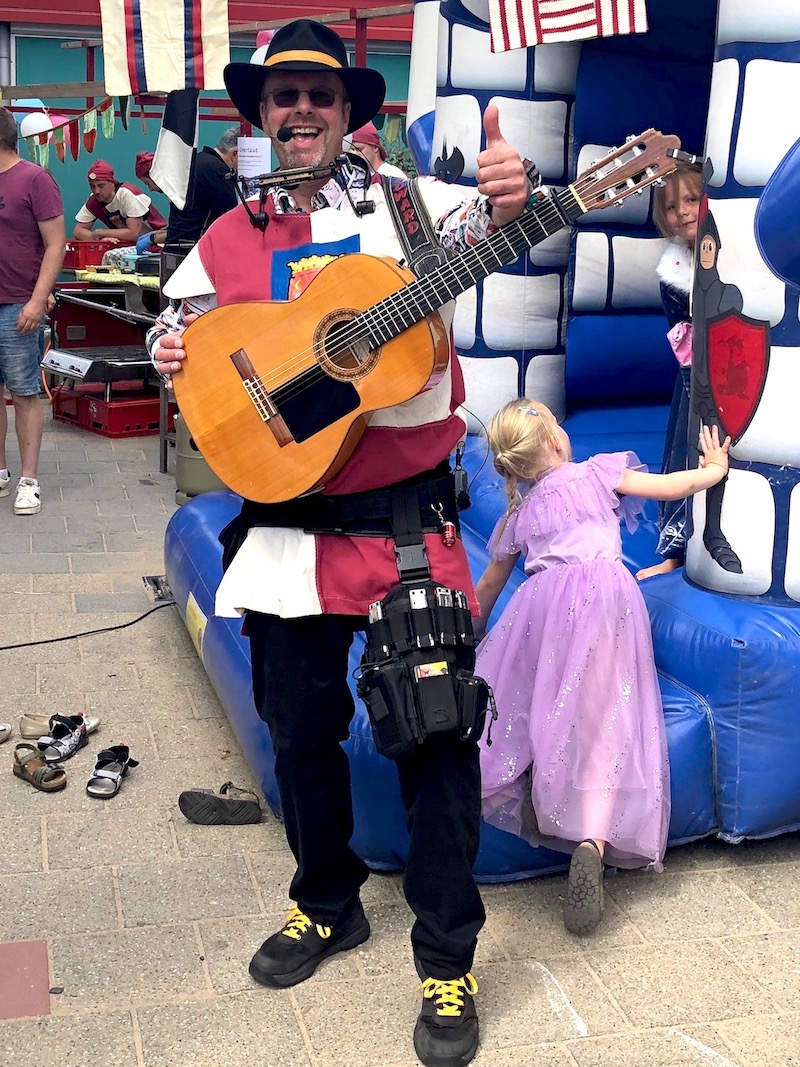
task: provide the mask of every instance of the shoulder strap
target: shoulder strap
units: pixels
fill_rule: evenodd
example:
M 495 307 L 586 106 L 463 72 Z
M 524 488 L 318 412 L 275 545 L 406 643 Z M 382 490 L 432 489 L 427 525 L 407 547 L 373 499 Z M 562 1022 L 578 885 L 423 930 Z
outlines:
M 381 181 L 391 216 L 406 257 L 411 268 L 418 277 L 430 272 L 446 261 L 447 256 L 436 236 L 429 214 L 419 191 L 417 178 L 410 180 L 381 174 Z

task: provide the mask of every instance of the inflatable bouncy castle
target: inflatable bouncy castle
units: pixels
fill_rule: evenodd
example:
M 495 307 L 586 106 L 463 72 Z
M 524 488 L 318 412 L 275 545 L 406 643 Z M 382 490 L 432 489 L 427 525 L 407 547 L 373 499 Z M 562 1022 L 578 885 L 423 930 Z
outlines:
M 416 0 L 407 129 L 419 170 L 467 187 L 474 183 L 474 159 L 482 144 L 481 113 L 489 102 L 497 103 L 503 135 L 538 165 L 547 186 L 566 185 L 614 146 L 650 127 L 678 136 L 685 150 L 705 156 L 702 234 L 708 252 L 694 284 L 695 332 L 703 346 L 702 377 L 692 382 L 694 405 L 707 391 L 734 446 L 719 519 L 736 563 L 724 567 L 705 546 L 705 495 L 694 498 L 685 569 L 648 579 L 642 587 L 650 612 L 670 749 L 672 799 L 671 844 L 715 834 L 730 842 L 800 828 L 800 604 L 800 441 L 791 400 L 800 385 L 800 114 L 791 105 L 800 90 L 800 27 L 795 0 L 693 2 L 689 0 L 646 0 L 648 31 L 492 52 L 488 0 Z M 477 578 L 487 561 L 486 542 L 505 500 L 479 431 L 486 418 L 513 395 L 537 396 L 563 418 L 578 460 L 599 451 L 634 450 L 653 471 L 661 468 L 665 431 L 677 366 L 669 348 L 655 268 L 666 246 L 652 225 L 651 194 L 646 192 L 616 207 L 590 212 L 460 297 L 453 329 L 466 376 L 470 431 L 466 456 L 472 504 L 462 517 L 464 539 Z M 248 652 L 238 622 L 213 617 L 214 593 L 222 571 L 218 533 L 239 507 L 234 494 L 215 491 L 185 504 L 170 521 L 165 547 L 168 578 L 214 686 L 274 810 L 280 815 L 269 737 L 252 706 Z M 376 753 L 365 709 L 359 703 L 349 742 L 356 820 L 354 847 L 376 868 L 402 867 L 407 840 L 394 767 Z M 524 877 L 565 866 L 567 858 L 485 826 L 475 874 L 486 881 Z M 632 570 L 657 562 L 655 509 L 635 535 L 622 538 L 627 561 Z M 355 671 L 364 646 L 357 641 L 351 659 Z

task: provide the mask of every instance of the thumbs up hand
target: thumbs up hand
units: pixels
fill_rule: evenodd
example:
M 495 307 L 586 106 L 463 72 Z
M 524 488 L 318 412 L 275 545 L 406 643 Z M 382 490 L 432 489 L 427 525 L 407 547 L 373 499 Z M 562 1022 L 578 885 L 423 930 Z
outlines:
M 530 194 L 530 185 L 519 152 L 504 139 L 499 126 L 499 114 L 496 105 L 489 104 L 486 109 L 483 122 L 486 138 L 486 147 L 477 157 L 478 168 L 476 174 L 479 192 L 487 195 L 492 208 L 492 222 L 499 227 L 520 215 Z

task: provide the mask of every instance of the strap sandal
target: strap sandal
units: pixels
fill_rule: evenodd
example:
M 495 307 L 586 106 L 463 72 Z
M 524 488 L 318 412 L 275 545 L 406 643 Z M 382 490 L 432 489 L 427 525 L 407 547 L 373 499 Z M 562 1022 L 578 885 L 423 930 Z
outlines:
M 87 744 L 88 738 L 85 720 L 82 715 L 67 716 L 56 714 L 49 719 L 49 735 L 39 738 L 38 747 L 46 763 L 58 763 L 69 758 Z
M 52 792 L 63 789 L 67 783 L 67 777 L 62 767 L 46 764 L 35 745 L 28 743 L 18 743 L 15 747 L 13 769 L 14 775 L 27 782 L 39 791 Z
M 263 813 L 258 796 L 252 791 L 239 788 L 231 782 L 225 782 L 216 793 L 208 789 L 199 789 L 182 792 L 178 800 L 179 809 L 190 822 L 203 825 L 243 825 L 260 823 Z
M 137 767 L 140 762 L 130 757 L 128 745 L 114 745 L 100 752 L 97 757 L 94 769 L 86 785 L 86 792 L 91 798 L 106 799 L 117 795 L 121 787 L 122 781 L 130 769 Z

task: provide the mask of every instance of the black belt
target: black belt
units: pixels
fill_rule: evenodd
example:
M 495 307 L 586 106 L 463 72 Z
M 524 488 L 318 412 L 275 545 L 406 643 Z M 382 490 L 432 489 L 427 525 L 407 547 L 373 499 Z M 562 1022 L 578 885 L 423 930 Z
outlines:
M 428 533 L 441 532 L 444 522 L 451 522 L 460 530 L 453 478 L 447 460 L 434 469 L 392 486 L 357 493 L 329 496 L 318 493 L 276 504 L 265 504 L 244 500 L 240 515 L 226 526 L 219 536 L 224 548 L 223 566 L 227 567 L 251 528 L 259 526 L 300 528 L 307 533 L 336 534 L 350 536 L 393 537 L 392 508 L 393 491 L 400 485 L 416 498 L 422 532 Z

